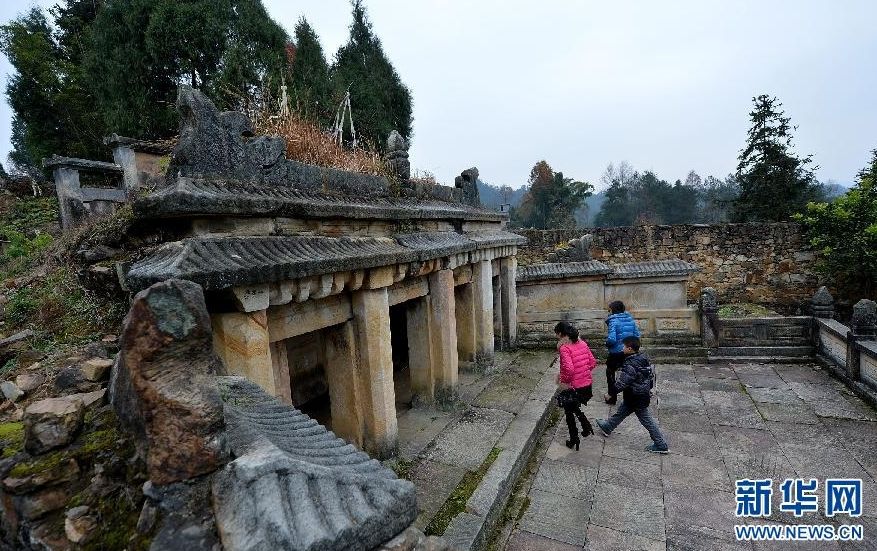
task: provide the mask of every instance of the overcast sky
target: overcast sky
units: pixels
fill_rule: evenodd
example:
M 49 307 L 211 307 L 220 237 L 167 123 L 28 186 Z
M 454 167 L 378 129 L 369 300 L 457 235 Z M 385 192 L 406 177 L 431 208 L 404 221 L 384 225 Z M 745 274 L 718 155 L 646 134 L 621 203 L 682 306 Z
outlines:
M 795 125 L 797 152 L 814 156 L 820 179 L 851 183 L 877 144 L 877 1 L 645 1 L 605 2 L 573 0 L 522 1 L 514 0 L 365 0 L 371 20 L 386 52 L 414 97 L 414 137 L 411 158 L 414 168 L 431 172 L 447 184 L 463 169 L 476 165 L 485 181 L 517 187 L 525 182 L 534 163 L 542 159 L 566 175 L 596 184 L 607 163 L 627 160 L 640 170 L 650 169 L 667 180 L 683 179 L 689 170 L 720 176 L 733 172 L 746 133 L 752 96 L 764 93 L 778 96 Z M 298 17 L 305 15 L 319 35 L 330 58 L 347 37 L 351 9 L 347 0 L 264 0 L 267 10 L 291 34 Z M 0 105 L 0 154 L 4 160 L 9 149 L 9 106 Z M 28 8 L 32 2 L 5 2 L 0 7 L 0 18 L 5 21 Z M 5 79 L 11 68 L 4 58 L 0 67 Z

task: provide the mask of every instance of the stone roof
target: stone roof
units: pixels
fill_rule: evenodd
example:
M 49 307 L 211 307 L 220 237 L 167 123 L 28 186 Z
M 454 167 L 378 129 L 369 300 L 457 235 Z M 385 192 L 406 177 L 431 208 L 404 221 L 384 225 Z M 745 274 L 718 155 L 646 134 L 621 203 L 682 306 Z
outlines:
M 56 168 L 61 167 L 74 169 L 85 172 L 109 173 L 122 174 L 122 169 L 118 164 L 77 158 L 62 157 L 57 155 L 42 159 L 42 166 L 45 168 Z
M 477 241 L 470 238 L 472 234 L 460 234 L 452 232 L 429 232 L 401 235 L 395 238 L 381 237 L 275 236 L 251 237 L 198 237 L 164 244 L 150 257 L 134 264 L 127 275 L 128 285 L 133 289 L 142 289 L 156 282 L 172 278 L 191 280 L 210 290 L 246 285 L 284 281 L 307 276 L 371 268 L 382 266 L 423 261 L 485 248 L 524 244 L 525 238 L 507 232 L 481 233 Z
M 224 545 L 232 549 L 285 549 L 297 551 L 371 550 L 409 527 L 417 515 L 415 488 L 411 482 L 399 479 L 394 473 L 341 439 L 295 408 L 281 404 L 256 385 L 241 377 L 218 377 L 223 402 L 228 442 L 235 459 L 216 474 L 213 483 L 214 506 L 218 530 Z
M 643 278 L 648 277 L 677 276 L 688 275 L 700 271 L 699 266 L 677 259 L 672 259 L 668 260 L 661 260 L 630 263 L 615 265 L 612 273 L 607 275 L 607 279 Z
M 167 155 L 171 153 L 175 145 L 179 139 L 179 136 L 157 140 L 144 140 L 122 136 L 114 133 L 103 139 L 104 144 L 111 147 L 120 146 L 128 147 L 135 151 L 142 152 L 151 153 L 159 155 Z
M 320 178 L 308 179 L 309 185 L 302 181 L 291 181 L 285 186 L 215 178 L 197 179 L 180 177 L 174 185 L 137 200 L 133 206 L 138 216 L 156 218 L 207 216 L 247 216 L 251 217 L 278 216 L 297 218 L 395 219 L 400 220 L 421 219 L 444 220 L 503 221 L 508 215 L 498 212 L 440 200 L 399 197 L 386 197 L 363 194 L 326 193 L 312 188 L 320 182 Z
M 520 267 L 517 274 L 517 281 L 522 282 L 538 280 L 555 279 L 560 279 L 583 276 L 606 275 L 612 273 L 612 268 L 604 263 L 591 260 L 593 261 L 564 263 L 549 263 Z

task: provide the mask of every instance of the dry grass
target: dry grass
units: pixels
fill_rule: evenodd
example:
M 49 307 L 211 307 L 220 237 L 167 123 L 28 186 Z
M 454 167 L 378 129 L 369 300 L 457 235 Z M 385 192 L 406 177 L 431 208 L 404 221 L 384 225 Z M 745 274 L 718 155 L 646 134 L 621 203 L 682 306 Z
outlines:
M 286 155 L 288 159 L 318 166 L 327 167 L 380 176 L 388 176 L 388 170 L 379 153 L 371 149 L 361 148 L 350 150 L 338 145 L 329 134 L 323 131 L 314 123 L 293 113 L 285 117 L 278 116 L 260 117 L 254 121 L 255 135 L 270 135 L 283 137 L 286 143 Z

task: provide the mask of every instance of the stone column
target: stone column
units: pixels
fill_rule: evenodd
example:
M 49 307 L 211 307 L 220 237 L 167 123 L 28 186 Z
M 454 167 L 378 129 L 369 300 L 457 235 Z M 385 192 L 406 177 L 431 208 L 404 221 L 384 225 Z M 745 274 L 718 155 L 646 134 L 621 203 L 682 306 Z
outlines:
M 245 313 L 241 312 L 214 314 L 211 319 L 214 333 L 214 347 L 217 353 L 222 359 L 229 374 L 243 376 L 257 384 L 267 392 L 275 397 L 280 395 L 276 382 L 274 365 L 272 361 L 267 321 L 267 315 L 265 310 Z
M 276 392 L 276 397 L 285 404 L 292 405 L 291 381 L 290 376 L 288 356 L 286 342 L 281 340 L 270 344 L 270 354 L 272 362 Z
M 828 319 L 832 319 L 834 314 L 834 299 L 825 286 L 821 286 L 810 300 L 812 315 L 817 318 Z
M 432 345 L 431 332 L 432 328 L 430 315 L 431 307 L 431 298 L 427 296 L 416 300 L 412 300 L 406 310 L 409 367 L 412 391 L 415 405 L 429 404 L 433 402 L 435 395 Z
M 430 337 L 432 344 L 431 348 L 434 382 L 434 393 L 437 401 L 445 403 L 454 400 L 457 388 L 459 363 L 457 344 L 457 334 L 455 310 L 454 278 L 453 271 L 448 268 L 431 273 L 428 278 L 429 286 Z
M 329 388 L 333 433 L 363 449 L 363 422 L 358 392 L 358 386 L 361 377 L 356 355 L 353 322 L 348 322 L 325 329 L 323 340 L 326 374 Z
M 500 267 L 502 316 L 503 338 L 504 345 L 512 348 L 515 344 L 517 333 L 517 308 L 516 279 L 517 261 L 515 256 L 501 258 Z
M 492 270 L 490 261 L 483 260 L 473 264 L 473 271 L 472 286 L 475 316 L 476 362 L 490 363 L 494 356 L 494 314 L 493 310 L 494 302 L 492 276 Z
M 388 295 L 385 286 L 377 289 L 366 289 L 354 292 L 352 298 L 355 349 L 359 369 L 356 375 L 360 410 L 363 426 L 363 449 L 375 458 L 384 459 L 393 456 L 396 452 L 398 432 L 395 404 Z
M 475 300 L 472 282 L 455 287 L 455 305 L 458 355 L 460 364 L 468 367 L 476 361 L 476 317 Z
M 699 300 L 699 304 L 701 319 L 701 333 L 704 347 L 713 348 L 718 347 L 719 343 L 718 310 L 718 303 L 716 290 L 710 287 L 702 288 Z
M 851 328 L 847 335 L 847 374 L 851 379 L 856 381 L 860 380 L 860 354 L 858 341 L 874 340 L 877 333 L 877 303 L 871 300 L 863 299 L 854 304 Z
M 492 277 L 493 301 L 493 326 L 495 347 L 502 349 L 504 341 L 503 325 L 502 292 L 502 281 L 501 277 Z

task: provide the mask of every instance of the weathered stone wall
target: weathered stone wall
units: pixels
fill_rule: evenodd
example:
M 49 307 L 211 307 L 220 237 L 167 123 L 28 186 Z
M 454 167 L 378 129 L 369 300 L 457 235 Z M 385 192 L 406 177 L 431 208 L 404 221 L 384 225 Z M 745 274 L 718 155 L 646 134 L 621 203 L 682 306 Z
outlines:
M 627 262 L 676 258 L 696 264 L 703 270 L 692 276 L 688 288 L 688 301 L 696 301 L 702 287 L 712 286 L 717 290 L 720 303 L 750 302 L 772 306 L 784 313 L 796 313 L 815 291 L 820 280 L 815 270 L 815 256 L 808 247 L 799 225 L 792 223 L 766 224 L 666 225 L 560 230 L 514 230 L 528 238 L 528 245 L 519 249 L 518 258 L 521 265 L 543 262 L 558 245 L 589 232 L 594 236 L 591 252 L 594 259 L 611 264 Z

